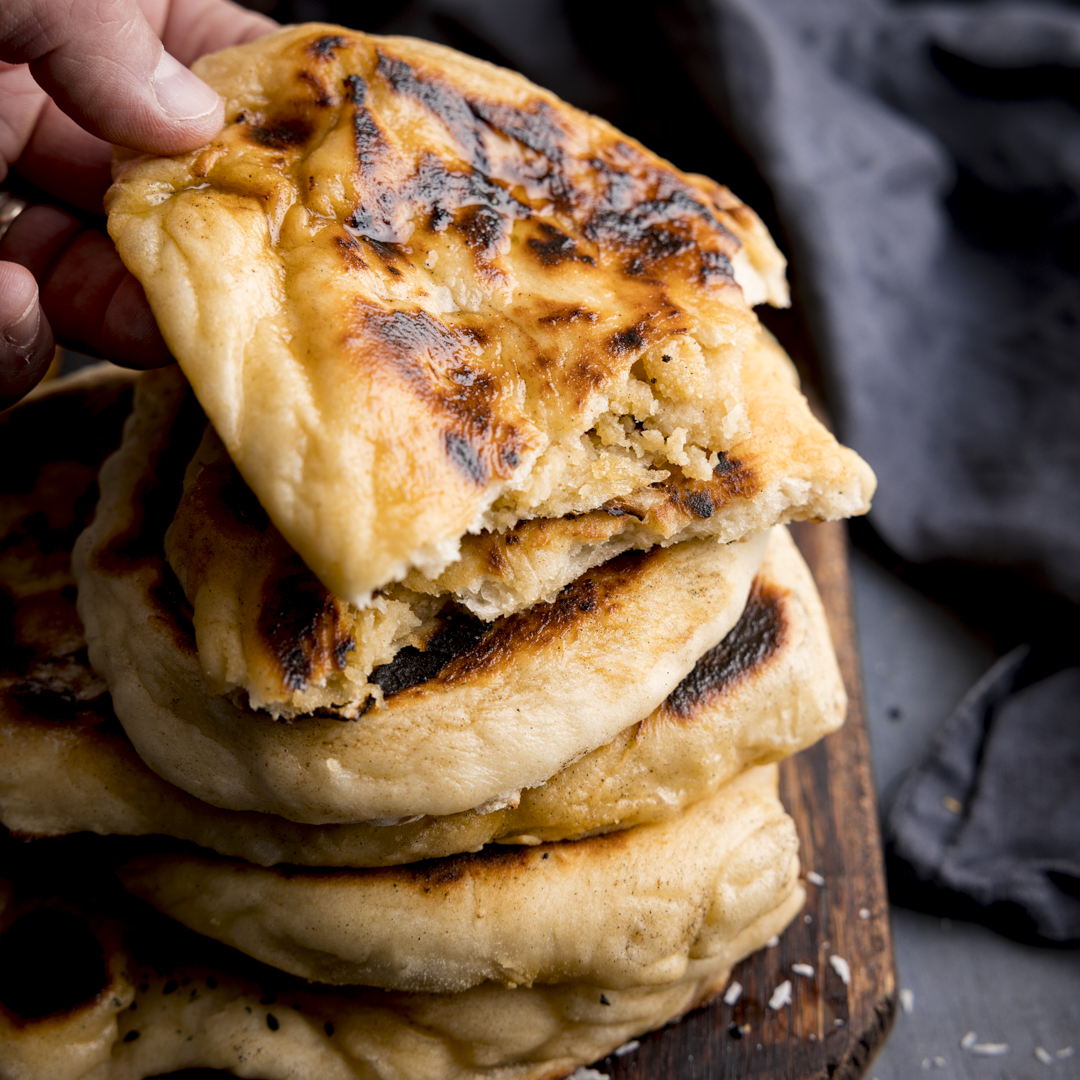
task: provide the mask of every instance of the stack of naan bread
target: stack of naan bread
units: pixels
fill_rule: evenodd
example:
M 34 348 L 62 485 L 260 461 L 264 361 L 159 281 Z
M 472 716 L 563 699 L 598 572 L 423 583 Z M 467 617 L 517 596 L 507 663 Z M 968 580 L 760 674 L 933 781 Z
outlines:
M 98 990 L 42 1019 L 0 1010 L 0 1076 L 138 1078 L 196 1065 L 262 1077 L 559 1078 L 695 1007 L 724 985 L 732 965 L 783 929 L 802 905 L 794 827 L 778 802 L 774 764 L 841 724 L 845 699 L 816 588 L 782 523 L 864 513 L 875 483 L 869 468 L 811 417 L 788 359 L 752 313 L 757 302 L 787 303 L 783 260 L 755 214 L 713 181 L 681 173 L 618 132 L 511 73 L 423 42 L 306 25 L 201 60 L 196 70 L 225 97 L 227 126 L 216 143 L 184 157 L 124 162 L 109 198 L 111 231 L 180 365 L 138 377 L 121 445 L 100 471 L 100 501 L 72 556 L 87 662 L 64 563 L 26 522 L 88 519 L 88 464 L 44 454 L 35 495 L 7 496 L 9 547 L 26 552 L 7 578 L 21 658 L 0 681 L 0 814 L 11 831 L 35 837 L 96 832 L 131 900 L 43 900 L 28 871 L 9 886 L 1 950 L 39 909 L 85 915 L 104 952 Z M 58 387 L 10 415 L 29 431 L 60 407 L 120 409 L 133 380 L 106 370 Z M 145 945 L 186 928 L 172 952 Z

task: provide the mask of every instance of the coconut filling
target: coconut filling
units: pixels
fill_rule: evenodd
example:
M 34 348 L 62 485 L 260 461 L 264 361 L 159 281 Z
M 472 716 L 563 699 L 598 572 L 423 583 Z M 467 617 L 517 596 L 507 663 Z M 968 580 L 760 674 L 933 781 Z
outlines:
M 687 478 L 709 481 L 724 451 L 750 436 L 750 424 L 742 389 L 741 367 L 744 349 L 737 344 L 704 348 L 690 335 L 677 335 L 641 353 L 621 387 L 609 393 L 588 432 L 553 442 L 543 451 L 525 477 L 503 492 L 482 519 L 481 528 L 503 530 L 528 517 L 555 518 L 596 509 L 612 499 L 622 497 L 669 478 L 665 466 L 678 466 Z

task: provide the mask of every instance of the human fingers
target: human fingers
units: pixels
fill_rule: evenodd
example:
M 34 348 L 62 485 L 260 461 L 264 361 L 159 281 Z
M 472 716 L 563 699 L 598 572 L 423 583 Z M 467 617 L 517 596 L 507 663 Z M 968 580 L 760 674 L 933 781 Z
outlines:
M 15 170 L 24 183 L 21 188 L 33 187 L 42 195 L 30 194 L 36 200 L 60 200 L 96 216 L 102 213 L 103 197 L 110 183 L 113 147 L 84 131 L 52 102 L 47 99 L 36 124 L 24 148 Z
M 105 140 L 143 151 L 165 154 L 181 153 L 206 143 L 220 130 L 223 118 L 221 98 L 165 50 L 135 0 L 6 0 L 0 11 L 0 59 L 11 64 L 26 64 L 41 88 L 84 129 Z
M 21 177 L 47 194 L 85 210 L 99 212 L 102 197 L 109 184 L 112 146 L 81 128 L 50 99 L 33 78 L 28 67 L 0 64 L 0 183 L 5 179 L 8 165 L 16 163 Z M 212 50 L 255 39 L 277 28 L 272 20 L 225 0 L 141 0 L 141 7 L 153 30 L 166 39 L 166 47 L 185 64 Z
M 43 377 L 52 359 L 55 347 L 52 332 L 39 304 L 38 291 L 33 275 L 23 267 L 9 262 L 0 262 L 0 380 L 0 409 L 6 408 L 26 394 Z
M 279 24 L 266 16 L 246 9 L 228 0 L 141 0 L 143 10 L 163 41 L 166 49 L 183 63 L 189 65 L 206 53 L 255 40 L 279 28 Z
M 67 212 L 51 206 L 31 206 L 17 218 L 0 244 L 0 257 L 25 269 L 39 283 L 41 308 L 60 344 L 128 366 L 141 368 L 161 366 L 173 360 L 158 330 L 140 284 L 126 271 L 108 237 Z

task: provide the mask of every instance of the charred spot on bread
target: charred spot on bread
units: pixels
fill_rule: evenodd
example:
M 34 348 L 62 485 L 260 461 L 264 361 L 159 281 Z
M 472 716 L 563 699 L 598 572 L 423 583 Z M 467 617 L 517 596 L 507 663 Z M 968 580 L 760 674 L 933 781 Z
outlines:
M 268 120 L 262 124 L 246 126 L 246 130 L 250 138 L 261 146 L 272 149 L 284 149 L 304 146 L 308 142 L 314 131 L 313 125 L 303 116 L 286 116 Z
M 348 43 L 345 37 L 336 34 L 332 35 L 323 35 L 307 44 L 308 53 L 319 60 L 334 59 L 336 49 L 345 47 Z
M 453 604 L 443 617 L 441 625 L 422 650 L 410 645 L 401 649 L 389 663 L 374 668 L 369 677 L 369 681 L 379 686 L 386 697 L 436 678 L 450 662 L 468 651 L 488 632 L 489 626 L 474 615 Z
M 708 491 L 693 491 L 687 494 L 685 500 L 687 506 L 696 517 L 703 519 L 710 518 L 715 509 L 715 505 Z
M 554 600 L 499 619 L 467 649 L 453 658 L 438 674 L 439 682 L 448 684 L 475 676 L 513 662 L 513 657 L 521 651 L 570 633 L 589 619 L 598 618 L 602 612 L 618 604 L 621 592 L 641 573 L 650 553 L 632 550 L 588 572 L 564 587 Z
M 565 261 L 578 261 L 594 265 L 596 261 L 591 255 L 581 252 L 576 242 L 568 235 L 557 228 L 545 222 L 540 222 L 538 227 L 544 239 L 529 238 L 527 244 L 544 266 L 555 266 Z M 548 316 L 548 321 L 558 321 Z
M 755 578 L 742 616 L 725 638 L 700 658 L 690 672 L 660 706 L 661 715 L 680 720 L 690 720 L 715 697 L 737 682 L 750 676 L 767 662 L 782 646 L 788 625 L 784 610 L 786 591 Z
M 304 690 L 313 676 L 324 677 L 327 672 L 346 668 L 348 654 L 356 648 L 341 602 L 333 597 L 296 557 L 292 572 L 268 579 L 258 626 L 261 639 L 266 643 L 279 668 L 282 684 L 291 691 Z

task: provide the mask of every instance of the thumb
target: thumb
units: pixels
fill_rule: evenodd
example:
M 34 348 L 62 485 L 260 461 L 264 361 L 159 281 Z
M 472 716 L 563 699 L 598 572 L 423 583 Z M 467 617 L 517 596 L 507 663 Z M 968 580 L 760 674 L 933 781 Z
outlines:
M 66 113 L 87 130 L 107 141 L 146 152 L 171 154 L 193 149 L 211 140 L 223 124 L 223 104 L 218 95 L 166 51 L 134 0 L 6 0 L 0 24 L 0 58 L 10 63 L 27 63 L 35 79 Z
M 0 261 L 0 410 L 5 409 L 27 393 L 44 375 L 54 355 L 53 334 L 40 306 L 37 286 L 31 273 L 20 265 Z

